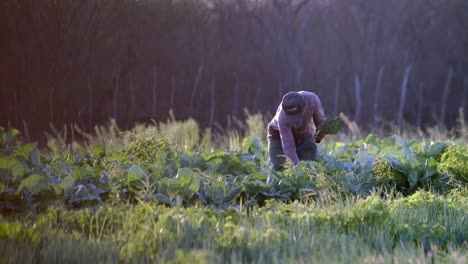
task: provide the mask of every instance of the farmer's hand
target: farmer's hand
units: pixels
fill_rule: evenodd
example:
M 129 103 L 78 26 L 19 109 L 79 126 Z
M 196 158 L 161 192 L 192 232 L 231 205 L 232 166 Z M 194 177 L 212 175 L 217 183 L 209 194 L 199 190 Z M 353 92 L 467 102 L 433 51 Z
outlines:
M 320 135 L 316 137 L 315 140 L 316 143 L 320 143 L 323 139 L 325 135 Z

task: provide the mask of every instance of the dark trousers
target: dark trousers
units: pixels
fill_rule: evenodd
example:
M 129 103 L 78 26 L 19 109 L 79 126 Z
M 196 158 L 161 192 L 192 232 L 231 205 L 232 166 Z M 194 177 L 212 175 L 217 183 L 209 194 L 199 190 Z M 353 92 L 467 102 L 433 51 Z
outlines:
M 313 136 L 310 136 L 296 141 L 296 152 L 300 160 L 315 160 L 317 153 L 317 146 L 315 140 Z M 283 166 L 286 161 L 286 158 L 282 147 L 281 140 L 272 139 L 268 142 L 269 149 L 270 162 L 275 170 L 282 170 Z

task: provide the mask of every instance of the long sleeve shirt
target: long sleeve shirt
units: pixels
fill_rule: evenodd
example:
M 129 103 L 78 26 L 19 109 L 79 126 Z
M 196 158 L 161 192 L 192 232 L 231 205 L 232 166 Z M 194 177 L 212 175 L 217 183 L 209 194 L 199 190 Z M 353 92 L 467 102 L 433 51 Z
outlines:
M 312 130 L 309 124 L 312 118 L 316 128 L 317 128 L 326 121 L 322 105 L 318 96 L 314 92 L 300 91 L 299 92 L 303 97 L 305 101 L 305 107 L 304 107 L 302 120 L 294 123 L 288 122 L 285 117 L 286 114 L 280 104 L 274 117 L 268 125 L 269 135 L 269 139 L 272 139 L 272 132 L 278 131 L 285 156 L 291 160 L 295 165 L 300 161 L 296 152 L 296 147 L 295 140 L 305 135 L 312 135 Z

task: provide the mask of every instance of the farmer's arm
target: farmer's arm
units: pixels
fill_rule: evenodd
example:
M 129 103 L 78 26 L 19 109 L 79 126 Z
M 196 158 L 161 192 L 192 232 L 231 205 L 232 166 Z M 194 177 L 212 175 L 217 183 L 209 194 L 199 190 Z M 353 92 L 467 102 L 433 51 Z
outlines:
M 319 100 L 318 96 L 314 96 L 313 99 L 313 118 L 316 129 L 317 129 L 325 122 L 326 118 L 324 114 L 324 112 L 320 99 Z M 320 143 L 323 138 L 326 135 L 322 135 L 315 139 L 316 141 L 316 143 Z
M 282 146 L 285 156 L 291 160 L 295 165 L 298 164 L 299 160 L 296 151 L 295 141 L 293 136 L 292 131 L 290 126 L 282 125 L 283 126 L 279 126 L 280 138 L 281 138 Z
M 316 128 L 318 128 L 324 123 L 326 119 L 322 105 L 320 99 L 319 100 L 318 96 L 314 96 L 313 101 L 313 117 L 314 123 Z

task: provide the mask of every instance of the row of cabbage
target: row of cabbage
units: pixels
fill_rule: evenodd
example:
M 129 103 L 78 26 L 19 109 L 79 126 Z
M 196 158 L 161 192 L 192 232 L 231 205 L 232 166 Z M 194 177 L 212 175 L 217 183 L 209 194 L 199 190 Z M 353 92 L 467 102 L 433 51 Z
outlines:
M 422 189 L 443 193 L 466 186 L 468 182 L 468 148 L 461 142 L 427 142 L 423 140 L 409 141 L 396 136 L 381 139 L 371 135 L 364 139 L 351 143 L 334 142 L 322 147 L 319 160 L 303 162 L 296 166 L 289 166 L 283 171 L 272 171 L 268 163 L 267 146 L 256 136 L 246 137 L 238 148 L 229 150 L 220 149 L 209 152 L 184 151 L 176 148 L 168 140 L 155 138 L 151 136 L 135 137 L 125 144 L 94 145 L 77 151 L 67 150 L 58 154 L 39 149 L 37 143 L 23 143 L 18 141 L 19 131 L 0 129 L 0 210 L 4 213 L 45 208 L 55 203 L 71 207 L 94 206 L 107 201 L 112 203 L 146 201 L 156 201 L 171 207 L 199 205 L 221 208 L 262 205 L 270 198 L 287 202 L 297 201 L 320 201 L 327 194 L 333 194 L 337 199 L 354 195 L 365 196 L 375 192 L 408 195 Z

